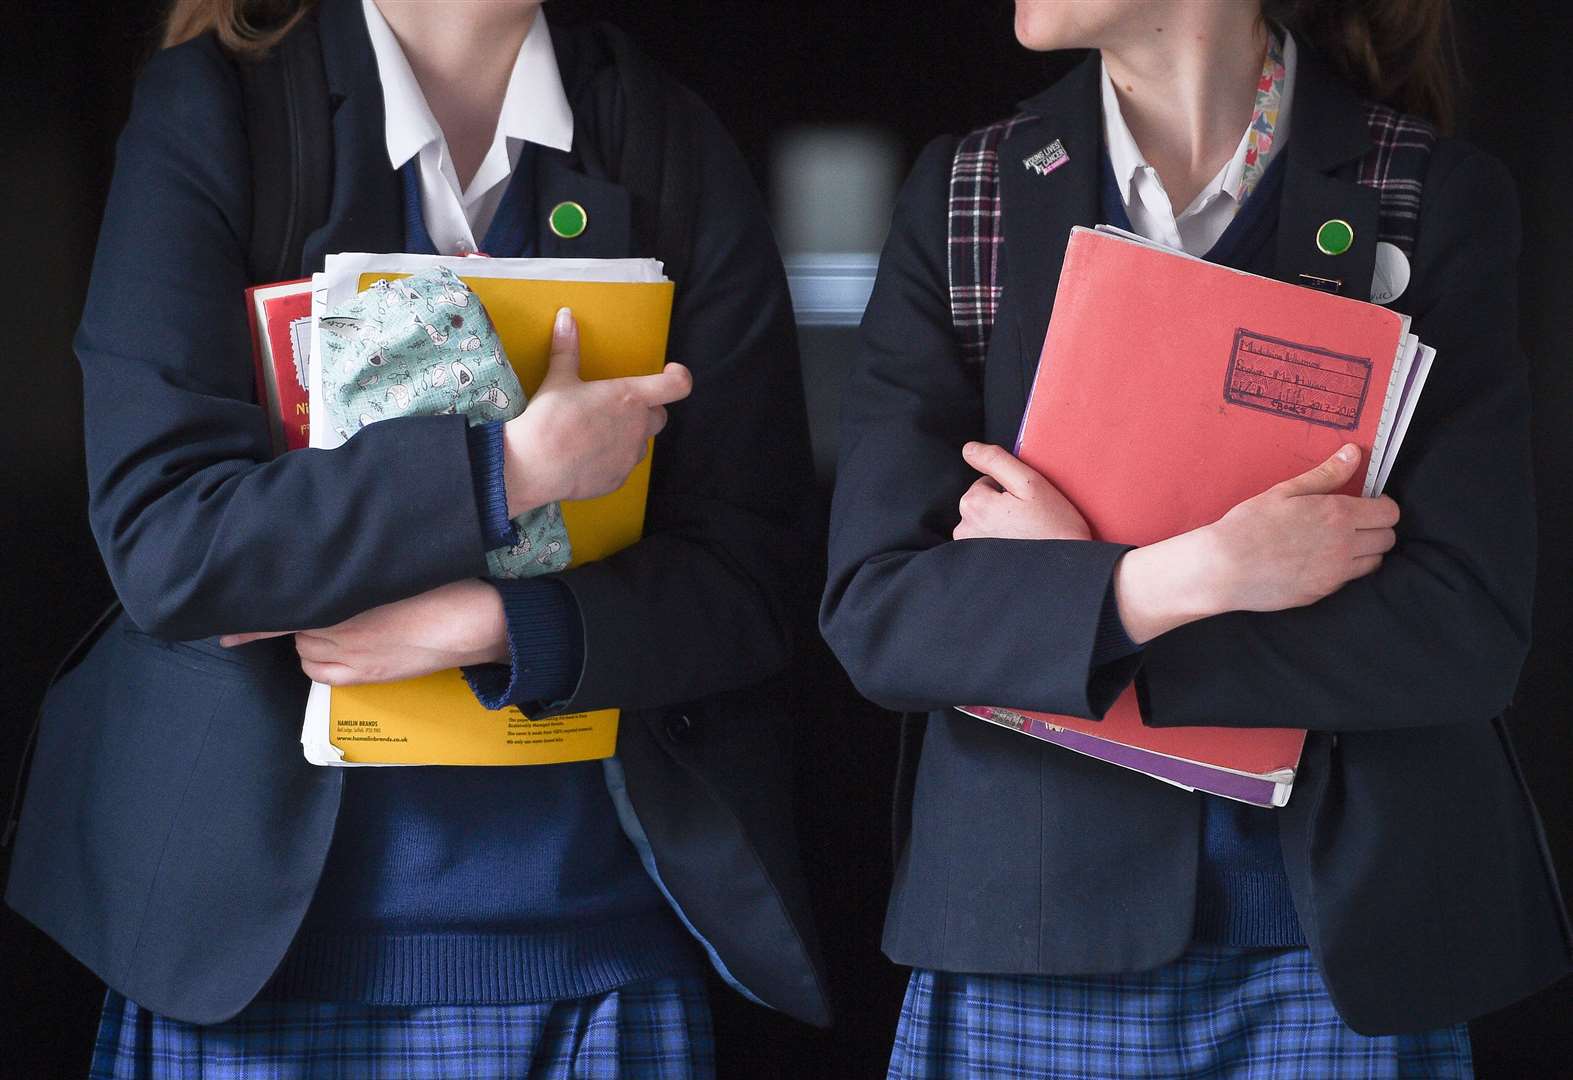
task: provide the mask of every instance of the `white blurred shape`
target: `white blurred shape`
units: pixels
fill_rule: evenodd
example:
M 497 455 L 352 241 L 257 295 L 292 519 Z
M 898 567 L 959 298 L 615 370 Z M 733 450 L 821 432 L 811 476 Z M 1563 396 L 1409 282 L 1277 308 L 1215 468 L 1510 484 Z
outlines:
M 871 292 L 878 254 L 884 242 L 903 163 L 900 143 L 891 132 L 862 126 L 815 126 L 790 129 L 779 136 L 773 149 L 771 177 L 776 233 L 782 251 L 799 325 L 849 326 L 858 324 Z
M 873 127 L 817 126 L 788 129 L 778 137 L 773 150 L 771 183 L 778 241 L 785 255 L 878 252 L 883 245 L 902 167 L 902 148 L 893 134 Z

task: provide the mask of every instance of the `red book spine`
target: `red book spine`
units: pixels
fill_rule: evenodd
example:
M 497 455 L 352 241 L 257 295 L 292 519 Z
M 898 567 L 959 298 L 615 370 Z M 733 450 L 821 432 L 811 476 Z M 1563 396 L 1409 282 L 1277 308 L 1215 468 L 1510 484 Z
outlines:
M 245 299 L 252 333 L 258 402 L 267 413 L 276 453 L 306 447 L 309 440 L 309 404 L 307 381 L 311 295 L 309 278 L 299 281 L 249 288 Z

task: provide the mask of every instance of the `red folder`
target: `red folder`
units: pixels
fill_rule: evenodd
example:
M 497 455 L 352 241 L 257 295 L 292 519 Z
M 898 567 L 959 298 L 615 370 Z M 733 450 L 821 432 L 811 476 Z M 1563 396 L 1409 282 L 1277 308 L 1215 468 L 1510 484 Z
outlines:
M 1245 273 L 1110 234 L 1074 229 L 1019 443 L 1019 456 L 1054 482 L 1084 516 L 1097 538 L 1145 545 L 1212 522 L 1239 502 L 1324 461 L 1346 441 L 1361 446 L 1367 464 L 1385 414 L 1392 412 L 1389 390 L 1407 326 L 1406 317 L 1382 307 Z M 1359 495 L 1363 484 L 1357 475 L 1345 493 Z
M 1238 503 L 1321 462 L 1348 441 L 1361 446 L 1367 460 L 1391 422 L 1398 394 L 1392 377 L 1408 330 L 1406 318 L 1388 309 L 1233 270 L 1107 233 L 1074 229 L 1018 447 L 1018 455 L 1053 482 L 1083 514 L 1096 538 L 1143 546 L 1212 522 Z M 1305 732 L 1270 728 L 1145 727 L 1133 689 L 1126 690 L 1102 721 L 1026 713 L 1059 728 L 1253 776 L 1293 776 Z M 1345 493 L 1359 495 L 1363 484 L 1357 475 Z

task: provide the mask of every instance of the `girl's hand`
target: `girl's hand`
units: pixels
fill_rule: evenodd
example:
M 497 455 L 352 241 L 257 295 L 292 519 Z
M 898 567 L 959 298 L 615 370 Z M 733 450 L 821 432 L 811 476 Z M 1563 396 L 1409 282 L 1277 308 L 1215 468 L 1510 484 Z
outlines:
M 1090 530 L 1079 511 L 1047 479 L 1001 447 L 970 441 L 961 450 L 966 463 L 984 475 L 966 491 L 959 502 L 961 521 L 953 531 L 953 539 L 984 538 L 1090 540 Z
M 1132 640 L 1140 644 L 1191 621 L 1235 610 L 1271 611 L 1308 605 L 1328 596 L 1352 580 L 1375 571 L 1396 542 L 1397 504 L 1387 496 L 1373 499 L 1336 494 L 1357 472 L 1361 459 L 1359 448 L 1350 444 L 1318 466 L 1235 506 L 1217 522 L 1126 554 L 1115 567 L 1114 584 L 1120 616 Z
M 665 405 L 686 398 L 692 389 L 692 376 L 682 364 L 668 363 L 660 374 L 583 382 L 579 377 L 579 340 L 577 326 L 568 308 L 562 308 L 555 321 L 547 376 L 523 413 L 506 424 L 504 438 L 504 477 L 510 518 L 553 501 L 595 498 L 617 489 L 645 455 L 649 439 L 663 429 L 667 420 Z
M 312 680 L 334 686 L 387 682 L 413 678 L 456 667 L 509 660 L 505 618 L 498 590 L 479 580 L 466 580 L 443 586 L 408 599 L 373 608 L 332 627 L 295 632 L 295 644 L 304 671 Z M 228 648 L 288 632 L 232 634 L 219 639 Z
M 1400 516 L 1398 505 L 1389 497 L 1368 498 L 1336 494 L 1356 473 L 1362 460 L 1359 448 L 1350 443 L 1320 465 L 1234 507 L 1211 527 L 1218 560 L 1215 587 L 1227 610 L 1273 611 L 1311 604 L 1335 592 L 1350 581 L 1376 571 L 1396 542 L 1395 528 Z

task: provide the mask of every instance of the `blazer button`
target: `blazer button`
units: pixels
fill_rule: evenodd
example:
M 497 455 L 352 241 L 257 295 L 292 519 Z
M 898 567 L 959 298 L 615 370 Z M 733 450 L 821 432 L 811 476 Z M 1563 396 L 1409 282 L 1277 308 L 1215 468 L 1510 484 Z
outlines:
M 673 712 L 666 715 L 665 725 L 667 734 L 675 742 L 685 741 L 691 736 L 694 724 L 690 717 L 685 713 Z

